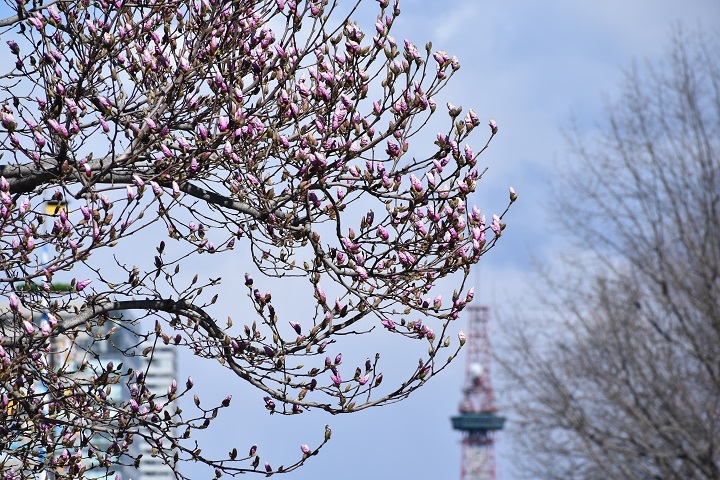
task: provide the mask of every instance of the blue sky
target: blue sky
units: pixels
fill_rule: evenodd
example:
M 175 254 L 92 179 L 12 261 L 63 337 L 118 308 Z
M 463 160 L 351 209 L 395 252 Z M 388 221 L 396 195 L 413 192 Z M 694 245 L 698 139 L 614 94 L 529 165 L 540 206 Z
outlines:
M 671 29 L 680 20 L 689 28 L 718 28 L 720 17 L 720 3 L 716 0 L 609 0 L 592 2 L 572 0 L 481 2 L 474 0 L 402 0 L 402 14 L 392 31 L 397 39 L 409 38 L 419 47 L 432 40 L 434 47 L 458 56 L 462 67 L 437 103 L 442 106 L 447 101 L 475 110 L 483 120 L 495 118 L 501 130 L 479 162 L 490 169 L 478 186 L 476 201 L 489 214 L 502 209 L 507 201 L 507 188 L 514 185 L 520 196 L 506 219 L 508 226 L 497 248 L 484 257 L 479 267 L 476 301 L 497 310 L 522 297 L 530 278 L 532 258 L 548 261 L 561 254 L 563 239 L 552 218 L 560 214 L 548 202 L 555 170 L 573 159 L 567 156 L 561 131 L 574 119 L 583 131 L 591 132 L 603 117 L 604 99 L 613 97 L 622 80 L 622 69 L 630 67 L 632 60 L 658 59 L 667 47 Z M 204 453 L 229 451 L 235 445 L 242 451 L 257 443 L 264 461 L 289 463 L 300 455 L 300 443 L 316 444 L 322 437 L 325 423 L 333 428 L 333 439 L 318 457 L 311 458 L 304 468 L 281 477 L 290 480 L 338 478 L 345 480 L 386 479 L 451 479 L 459 477 L 460 435 L 451 429 L 449 417 L 456 413 L 461 396 L 464 363 L 462 358 L 403 403 L 338 417 L 307 413 L 297 417 L 269 416 L 262 405 L 262 396 L 213 366 L 182 357 L 180 378 L 192 375 L 206 405 L 233 393 L 233 407 L 200 439 Z M 213 310 L 221 319 L 237 310 L 238 291 L 242 291 L 242 252 L 238 249 L 236 258 L 226 255 L 220 272 L 203 257 L 188 271 L 206 277 L 224 274 L 220 300 Z M 417 357 L 403 345 L 370 336 L 371 348 L 382 352 L 388 362 L 405 360 L 413 365 Z M 510 437 L 500 434 L 498 448 L 499 479 L 516 479 L 519 473 L 513 467 L 513 446 Z M 370 7 L 360 11 L 363 23 L 374 23 L 375 1 L 367 0 Z M 513 393 L 497 388 L 496 393 L 500 404 Z M 292 286 L 273 293 L 287 296 L 291 310 Z M 436 132 L 430 128 L 427 133 L 431 144 Z M 500 326 L 493 324 L 494 334 L 501 335 Z
M 479 163 L 491 168 L 479 185 L 476 202 L 488 211 L 500 209 L 505 204 L 508 186 L 514 185 L 520 196 L 507 218 L 508 226 L 497 249 L 480 261 L 479 301 L 493 308 L 501 308 L 512 299 L 520 298 L 531 273 L 531 257 L 547 261 L 560 254 L 562 235 L 554 230 L 553 217 L 562 214 L 547 203 L 555 170 L 568 161 L 561 129 L 575 120 L 581 129 L 590 132 L 603 120 L 604 99 L 613 98 L 623 78 L 622 70 L 630 67 L 633 60 L 658 59 L 666 49 L 672 27 L 680 20 L 689 28 L 717 28 L 720 17 L 720 2 L 693 0 L 683 2 L 658 0 L 584 2 L 569 0 L 546 1 L 514 0 L 502 2 L 405 0 L 401 4 L 402 14 L 393 31 L 398 39 L 407 37 L 420 46 L 432 39 L 434 47 L 458 56 L 463 66 L 438 104 L 448 101 L 476 110 L 482 119 L 496 118 L 501 131 Z M 392 406 L 339 417 L 305 414 L 298 418 L 268 417 L 250 396 L 234 397 L 249 404 L 236 410 L 238 415 L 209 435 L 211 443 L 223 445 L 232 440 L 260 443 L 261 452 L 276 460 L 299 452 L 299 443 L 310 443 L 321 437 L 323 425 L 331 424 L 334 438 L 318 457 L 312 458 L 305 467 L 284 477 L 290 480 L 328 478 L 351 480 L 408 478 L 413 479 L 450 479 L 459 477 L 460 435 L 451 430 L 449 417 L 457 411 L 464 365 L 461 360 L 405 401 Z M 497 450 L 498 477 L 505 480 L 516 478 L 520 472 L 514 471 L 512 438 L 500 435 Z M 496 389 L 500 403 L 512 393 Z M 400 349 L 389 354 L 401 359 L 405 352 Z M 214 384 L 225 383 L 221 378 L 206 379 Z M 492 327 L 499 336 L 497 323 Z

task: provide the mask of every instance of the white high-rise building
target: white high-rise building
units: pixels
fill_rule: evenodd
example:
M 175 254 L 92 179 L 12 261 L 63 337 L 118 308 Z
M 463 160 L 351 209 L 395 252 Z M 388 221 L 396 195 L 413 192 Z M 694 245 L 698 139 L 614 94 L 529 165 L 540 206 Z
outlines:
M 164 344 L 160 339 L 155 345 L 154 353 L 150 354 L 146 357 L 140 356 L 141 362 L 141 371 L 146 372 L 145 385 L 152 394 L 161 395 L 166 395 L 173 380 L 177 378 L 177 364 L 176 347 Z M 143 455 L 139 468 L 140 480 L 170 480 L 175 478 L 170 467 L 164 464 L 160 457 L 152 457 L 152 447 L 145 442 L 141 442 L 140 451 Z M 171 402 L 164 408 L 171 414 L 175 412 L 176 406 L 175 402 Z M 139 346 L 138 351 L 142 352 L 145 348 L 153 344 L 148 342 Z
M 136 336 L 131 332 L 123 328 L 111 329 L 115 324 L 111 321 L 95 327 L 92 332 L 81 330 L 72 337 L 65 335 L 54 336 L 48 346 L 49 354 L 46 359 L 51 369 L 62 369 L 69 385 L 74 379 L 86 385 L 89 378 L 112 362 L 116 365 L 123 364 L 126 368 L 139 369 L 141 364 L 138 357 L 128 357 L 122 352 L 132 348 L 136 341 Z M 68 473 L 67 467 L 47 467 L 42 471 L 26 469 L 26 459 L 13 456 L 11 451 L 22 446 L 25 438 L 19 435 L 4 451 L 0 451 L 0 468 L 3 478 L 45 480 L 64 478 Z M 99 460 L 99 456 L 88 456 L 87 451 L 82 463 L 87 470 L 84 478 L 100 480 L 113 480 L 117 478 L 124 480 L 138 480 L 139 471 L 132 466 L 119 464 L 103 467 Z M 108 385 L 106 400 L 118 405 L 129 400 L 130 394 L 122 383 Z M 92 436 L 91 447 L 97 452 L 106 452 L 113 442 L 113 436 L 99 432 Z M 39 312 L 21 311 L 24 318 L 28 318 L 37 328 L 47 321 L 47 315 Z M 0 316 L 0 329 L 6 333 L 15 327 L 6 316 Z M 135 457 L 139 452 L 139 446 L 131 444 L 128 451 L 130 457 Z M 36 391 L 47 392 L 47 388 L 38 382 L 32 388 Z M 40 454 L 41 450 L 36 450 L 40 461 L 45 462 L 45 454 Z M 74 420 L 73 413 L 67 413 L 63 420 Z M 122 460 L 128 462 L 132 459 L 123 455 Z M 3 384 L 0 388 L 0 393 L 7 387 Z M 97 340 L 101 337 L 106 337 L 102 342 Z M 53 453 L 58 454 L 59 449 Z
M 168 395 L 168 388 L 177 377 L 177 362 L 176 347 L 164 344 L 162 340 L 153 337 L 136 347 L 137 337 L 132 331 L 122 328 L 115 329 L 107 341 L 96 341 L 99 332 L 106 333 L 116 323 L 108 322 L 96 328 L 92 335 L 82 331 L 72 341 L 69 336 L 62 335 L 53 339 L 49 361 L 56 365 L 62 364 L 72 371 L 85 362 L 91 367 L 77 374 L 81 377 L 85 375 L 90 375 L 95 371 L 92 367 L 104 365 L 111 361 L 116 365 L 122 364 L 127 368 L 143 372 L 145 385 L 149 391 L 159 397 Z M 160 458 L 152 456 L 152 446 L 139 439 L 131 445 L 129 454 L 134 457 L 139 453 L 143 454 L 139 467 L 117 465 L 111 466 L 112 474 L 107 475 L 96 466 L 88 472 L 88 478 L 134 480 L 171 480 L 175 478 L 171 468 L 163 463 Z M 9 452 L 0 452 L 0 469 L 6 475 L 13 468 L 18 469 L 19 478 L 49 479 L 64 474 L 61 470 L 31 474 L 22 472 L 22 463 L 14 460 Z M 119 404 L 129 399 L 130 392 L 123 384 L 111 386 L 109 398 Z M 102 451 L 104 446 L 102 435 L 95 435 L 94 440 L 96 450 Z M 47 319 L 43 314 L 36 314 L 32 320 L 38 328 Z M 169 414 L 174 414 L 177 407 L 176 402 L 171 402 L 164 407 Z M 146 356 L 140 354 L 154 343 L 154 351 Z M 87 465 L 89 469 L 95 464 L 89 458 Z M 127 356 L 125 352 L 135 350 L 136 354 Z M 0 315 L 0 326 L 7 320 Z M 164 447 L 169 447 L 169 442 L 165 441 Z M 169 434 L 175 438 L 174 431 Z M 0 385 L 0 393 L 4 389 Z M 129 315 L 126 311 L 122 315 Z

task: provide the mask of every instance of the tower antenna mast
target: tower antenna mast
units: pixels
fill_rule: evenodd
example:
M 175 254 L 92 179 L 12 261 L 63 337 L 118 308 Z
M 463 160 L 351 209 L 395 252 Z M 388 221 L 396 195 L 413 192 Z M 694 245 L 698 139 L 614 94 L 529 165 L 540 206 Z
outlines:
M 491 349 L 488 333 L 489 310 L 487 306 L 471 306 L 466 309 L 470 315 L 468 323 L 466 363 L 463 398 L 459 408 L 459 414 L 451 418 L 453 428 L 462 432 L 462 454 L 460 480 L 496 480 L 495 456 L 494 451 L 495 433 L 504 427 L 505 418 L 497 414 L 491 380 Z

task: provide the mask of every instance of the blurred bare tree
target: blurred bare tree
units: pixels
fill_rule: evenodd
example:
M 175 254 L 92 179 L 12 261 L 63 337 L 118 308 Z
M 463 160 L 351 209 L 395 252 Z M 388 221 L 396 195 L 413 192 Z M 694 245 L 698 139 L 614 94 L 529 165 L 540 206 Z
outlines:
M 575 135 L 571 141 L 576 163 L 562 177 L 556 204 L 564 233 L 578 241 L 559 269 L 546 270 L 539 288 L 548 304 L 547 321 L 526 317 L 537 327 L 510 335 L 512 347 L 501 360 L 514 381 L 524 470 L 531 477 L 601 479 L 720 479 L 720 79 L 718 41 L 678 30 L 663 62 L 629 70 L 621 97 L 608 108 L 607 121 L 597 137 Z

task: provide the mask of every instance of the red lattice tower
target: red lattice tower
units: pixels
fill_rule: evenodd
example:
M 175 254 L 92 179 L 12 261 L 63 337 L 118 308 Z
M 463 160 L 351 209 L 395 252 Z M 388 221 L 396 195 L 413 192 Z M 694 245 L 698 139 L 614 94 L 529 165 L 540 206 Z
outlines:
M 451 417 L 453 428 L 462 432 L 462 447 L 461 480 L 494 480 L 496 476 L 494 446 L 494 434 L 503 428 L 505 418 L 497 415 L 491 380 L 491 349 L 488 332 L 489 309 L 485 306 L 467 307 L 470 314 L 466 336 L 466 368 L 462 402 L 459 409 L 459 415 Z

